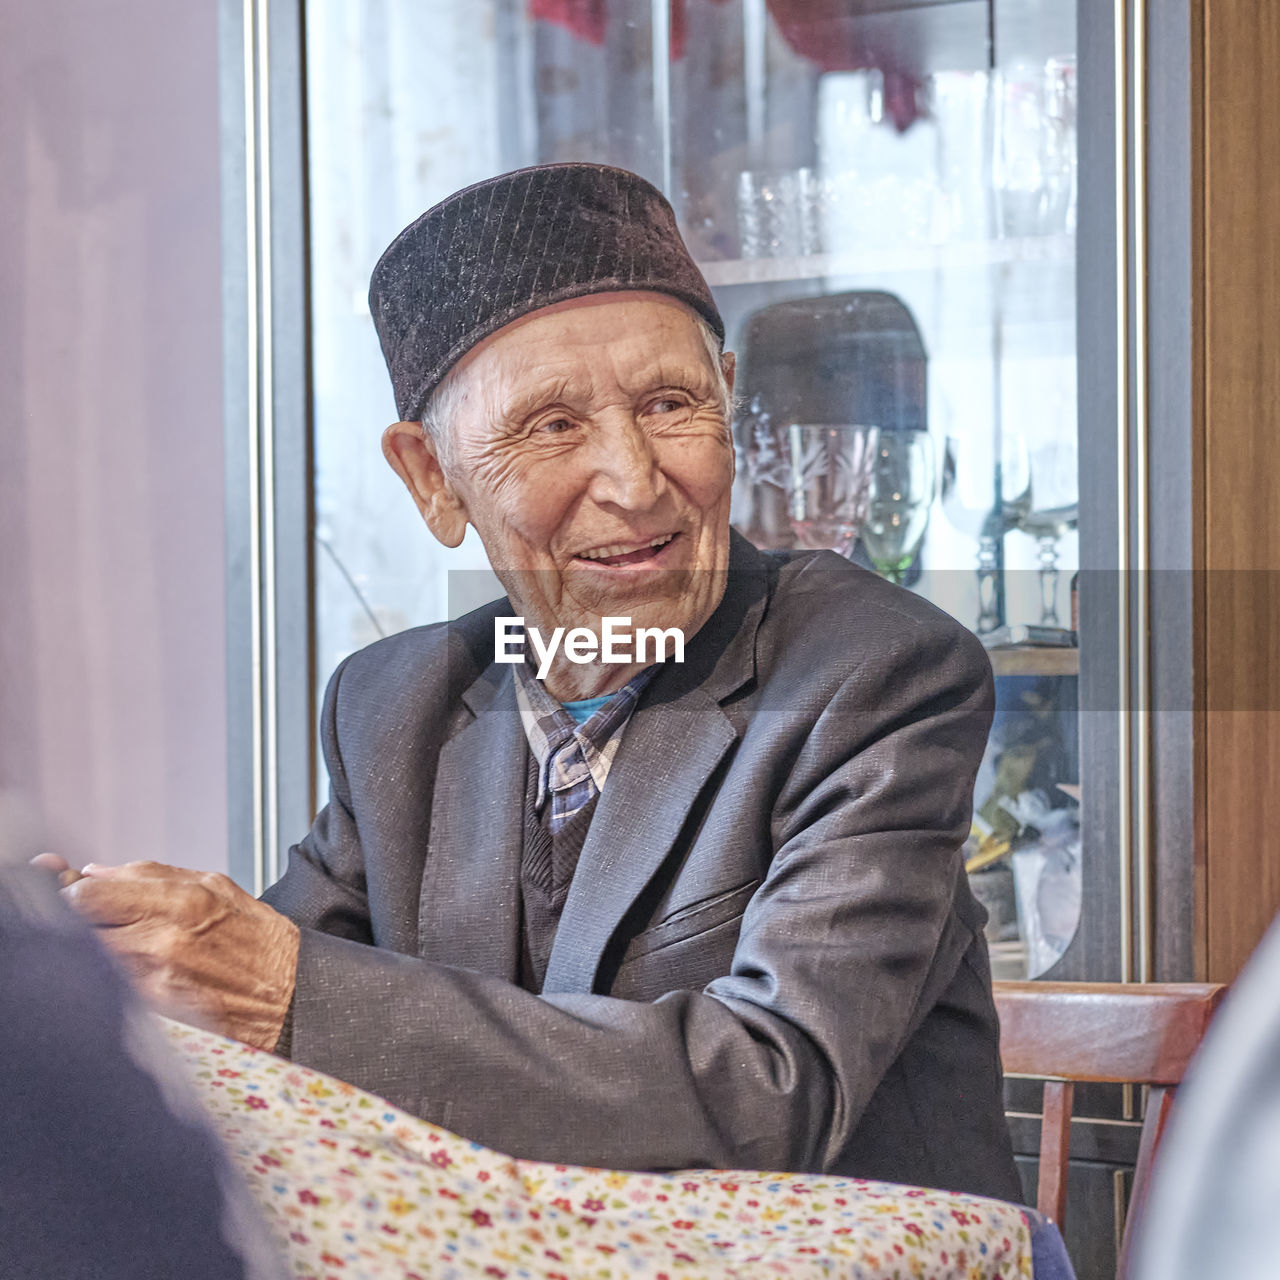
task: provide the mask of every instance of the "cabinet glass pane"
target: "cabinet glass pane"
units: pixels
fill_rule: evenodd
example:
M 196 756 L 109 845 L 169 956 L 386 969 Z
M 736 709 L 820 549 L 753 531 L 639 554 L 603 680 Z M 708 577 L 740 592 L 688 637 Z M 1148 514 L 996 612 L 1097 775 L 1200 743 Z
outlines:
M 454 552 L 435 544 L 379 452 L 378 435 L 396 415 L 364 296 L 371 267 L 391 237 L 428 206 L 463 185 L 526 164 L 574 158 L 631 167 L 663 187 L 718 299 L 739 364 L 734 523 L 762 547 L 832 546 L 930 598 L 990 641 L 1001 700 L 990 753 L 978 781 L 976 830 L 968 850 L 976 889 L 989 907 L 996 972 L 1010 978 L 1047 971 L 1074 934 L 1081 904 L 1080 765 L 1072 581 L 1079 564 L 1076 319 L 1077 125 L 1075 0 L 803 3 L 799 0 L 367 0 L 358 6 L 315 0 L 306 5 L 314 375 L 318 675 L 323 684 L 339 659 L 383 632 L 441 619 L 499 593 L 474 534 Z

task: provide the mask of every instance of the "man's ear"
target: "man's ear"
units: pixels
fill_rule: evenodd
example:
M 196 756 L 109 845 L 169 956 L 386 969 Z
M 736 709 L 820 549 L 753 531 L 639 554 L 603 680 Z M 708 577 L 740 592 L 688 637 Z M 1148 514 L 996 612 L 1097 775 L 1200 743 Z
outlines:
M 382 448 L 385 457 L 407 488 L 432 534 L 445 546 L 456 547 L 462 542 L 468 520 L 465 506 L 446 477 L 440 463 L 436 445 L 420 422 L 400 421 L 388 427 L 382 436 Z
M 733 398 L 736 372 L 736 354 L 731 351 L 725 351 L 720 356 L 721 367 L 729 393 L 729 401 L 726 417 L 726 428 L 729 432 L 732 441 L 732 427 L 734 416 Z M 737 448 L 731 448 L 730 455 L 731 475 L 736 476 Z
M 736 352 L 726 351 L 721 354 L 721 367 L 732 398 L 734 389 L 736 370 Z

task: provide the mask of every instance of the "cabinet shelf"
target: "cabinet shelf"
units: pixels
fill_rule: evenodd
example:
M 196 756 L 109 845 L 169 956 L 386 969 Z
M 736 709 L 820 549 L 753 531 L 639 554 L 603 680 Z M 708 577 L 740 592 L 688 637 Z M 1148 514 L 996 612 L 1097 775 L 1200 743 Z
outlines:
M 1080 667 L 1080 652 L 1078 648 L 1025 646 L 1011 646 L 987 650 L 995 676 L 1055 676 L 1078 675 Z
M 714 287 L 888 273 L 964 269 L 1019 263 L 1062 263 L 1074 260 L 1075 237 L 1062 235 L 871 248 L 861 252 L 703 261 L 698 264 L 708 283 Z

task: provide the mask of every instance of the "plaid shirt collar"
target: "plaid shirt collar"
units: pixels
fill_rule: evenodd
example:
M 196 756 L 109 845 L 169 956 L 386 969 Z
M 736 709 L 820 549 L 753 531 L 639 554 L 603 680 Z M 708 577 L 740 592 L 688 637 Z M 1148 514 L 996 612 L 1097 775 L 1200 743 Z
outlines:
M 657 665 L 643 669 L 615 693 L 582 724 L 578 724 L 567 710 L 549 693 L 525 663 L 513 664 L 514 682 L 522 724 L 539 769 L 536 806 L 540 811 L 549 791 L 577 788 L 596 793 L 602 790 L 625 729 L 643 689 L 657 671 Z M 561 751 L 570 741 L 576 741 L 579 752 Z

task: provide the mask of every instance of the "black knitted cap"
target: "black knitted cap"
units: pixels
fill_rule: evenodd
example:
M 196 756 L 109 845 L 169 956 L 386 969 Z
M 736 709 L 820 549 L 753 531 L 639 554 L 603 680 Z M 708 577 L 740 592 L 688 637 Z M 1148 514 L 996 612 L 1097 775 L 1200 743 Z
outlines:
M 709 289 L 680 236 L 671 206 L 654 186 L 629 171 L 594 164 L 563 163 L 518 170 L 465 188 L 429 209 L 396 237 L 373 269 L 369 296 L 370 310 L 387 363 L 401 420 L 420 420 L 431 392 L 465 353 L 505 325 L 533 311 L 582 296 L 618 290 L 657 291 L 676 297 L 703 316 L 723 342 L 724 326 Z

